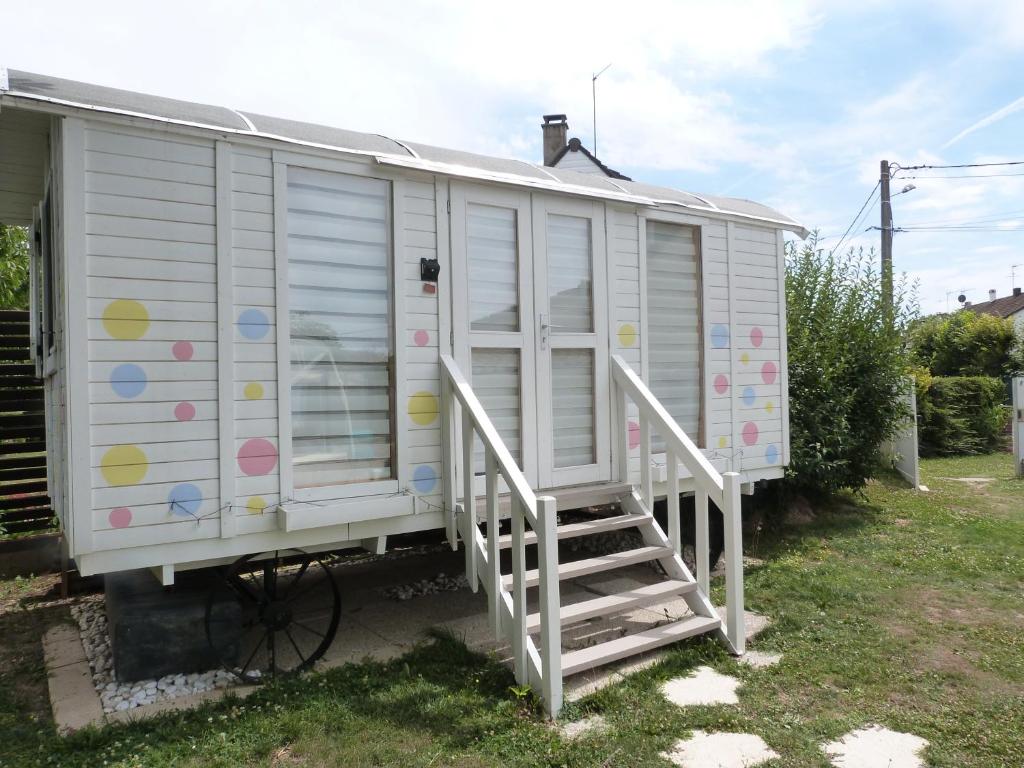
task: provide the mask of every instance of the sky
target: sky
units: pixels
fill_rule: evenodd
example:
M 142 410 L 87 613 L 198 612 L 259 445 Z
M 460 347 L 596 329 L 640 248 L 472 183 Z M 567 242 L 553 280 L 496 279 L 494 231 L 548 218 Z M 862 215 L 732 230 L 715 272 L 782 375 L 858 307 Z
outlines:
M 822 248 L 835 247 L 876 184 L 882 158 L 903 166 L 1024 161 L 1024 2 L 1020 0 L 863 0 L 833 3 L 828 0 L 604 3 L 522 0 L 509 4 L 454 0 L 367 2 L 177 0 L 173 3 L 0 0 L 0 66 L 540 163 L 542 114 L 567 113 L 572 134 L 593 149 L 591 75 L 610 63 L 598 82 L 598 154 L 606 164 L 638 180 L 704 193 L 748 198 L 768 204 L 820 233 Z M 894 242 L 894 268 L 918 282 L 922 312 L 955 309 L 958 292 L 975 302 L 986 300 L 990 287 L 1008 295 L 1015 263 L 1017 287 L 1024 285 L 1024 165 L 897 173 L 893 193 L 912 183 L 916 188 L 892 199 L 895 227 L 971 227 L 898 232 Z M 879 247 L 878 196 L 841 246 Z

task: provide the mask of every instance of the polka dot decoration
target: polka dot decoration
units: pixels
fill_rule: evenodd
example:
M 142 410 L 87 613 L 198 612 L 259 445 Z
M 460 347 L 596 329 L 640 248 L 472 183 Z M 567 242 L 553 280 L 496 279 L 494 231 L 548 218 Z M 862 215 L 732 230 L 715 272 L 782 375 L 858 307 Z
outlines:
M 425 391 L 421 391 L 412 395 L 409 399 L 407 407 L 407 411 L 414 423 L 422 426 L 426 426 L 432 423 L 438 418 L 439 412 L 439 405 L 438 398 L 430 392 Z
M 420 465 L 414 470 L 413 477 L 413 486 L 416 492 L 421 493 L 428 493 L 436 487 L 438 480 L 437 474 L 434 468 L 428 465 Z
M 763 342 L 764 336 L 763 330 L 759 327 L 753 327 L 750 332 L 750 343 L 756 348 L 760 348 Z
M 772 384 L 775 382 L 778 370 L 776 364 L 771 361 L 767 361 L 762 365 L 761 372 L 762 379 L 765 384 Z
M 765 411 L 769 414 L 773 413 L 775 407 L 773 402 L 769 400 L 766 403 L 764 407 Z
M 419 347 L 425 347 L 429 342 L 429 333 L 423 329 L 419 329 L 414 333 L 413 338 L 415 344 Z
M 743 352 L 740 357 L 740 362 L 744 365 L 749 365 L 750 361 L 750 356 L 748 352 Z
M 130 509 L 126 507 L 119 507 L 111 510 L 108 515 L 108 520 L 111 527 L 116 529 L 128 527 L 131 523 L 132 519 L 132 513 Z
M 143 304 L 134 300 L 118 299 L 107 305 L 103 311 L 102 320 L 104 328 L 112 338 L 120 340 L 137 340 L 143 337 L 149 328 L 150 322 L 148 312 Z
M 742 439 L 747 446 L 751 446 L 756 444 L 758 440 L 759 434 L 758 425 L 754 422 L 746 422 L 742 429 Z
M 729 329 L 726 325 L 720 324 L 715 324 L 711 330 L 711 338 L 712 346 L 716 348 L 728 348 L 730 339 Z
M 196 408 L 191 402 L 179 402 L 174 410 L 174 416 L 179 421 L 191 421 L 196 416 Z
M 777 446 L 773 444 L 769 444 L 766 448 L 765 453 L 765 459 L 768 464 L 776 464 L 779 459 L 779 452 Z
M 729 389 L 729 382 L 728 377 L 723 374 L 718 374 L 715 378 L 713 384 L 715 392 L 720 395 L 724 395 Z
M 748 407 L 753 406 L 756 399 L 756 394 L 754 388 L 750 386 L 746 386 L 743 391 L 742 396 L 743 403 Z
M 174 343 L 172 347 L 172 354 L 175 359 L 179 361 L 190 361 L 194 354 L 194 348 L 191 342 L 183 340 Z
M 249 308 L 240 313 L 238 320 L 238 328 L 241 335 L 247 339 L 252 340 L 260 340 L 267 336 L 270 326 L 269 318 L 265 312 L 259 309 L 253 308 Z
M 641 434 L 640 433 L 640 427 L 638 423 L 634 421 L 630 421 L 628 424 L 628 446 L 631 451 L 639 447 Z
M 621 347 L 628 348 L 635 346 L 637 342 L 638 335 L 636 327 L 630 323 L 625 323 L 620 326 L 618 332 L 618 338 Z
M 259 382 L 248 382 L 244 388 L 243 392 L 246 399 L 253 400 L 258 400 L 263 398 L 264 394 L 264 386 Z
M 246 507 L 249 514 L 263 514 L 268 505 L 265 499 L 261 496 L 252 496 L 247 500 Z
M 126 399 L 133 399 L 144 392 L 148 382 L 146 373 L 141 366 L 135 364 L 127 363 L 115 367 L 111 373 L 110 382 L 111 387 L 115 394 Z
M 202 494 L 197 485 L 190 483 L 182 483 L 173 487 L 168 496 L 168 504 L 173 515 L 181 517 L 193 517 L 197 515 L 202 503 Z
M 119 487 L 138 484 L 145 478 L 148 470 L 148 459 L 144 451 L 136 445 L 117 445 L 109 448 L 103 455 L 100 466 L 102 475 L 109 485 Z
M 719 436 L 717 445 L 719 449 L 724 449 L 728 447 L 728 439 L 724 436 Z
M 268 440 L 264 438 L 252 438 L 244 442 L 237 454 L 237 463 L 242 472 L 248 476 L 263 476 L 268 474 L 275 468 L 278 458 L 276 447 Z

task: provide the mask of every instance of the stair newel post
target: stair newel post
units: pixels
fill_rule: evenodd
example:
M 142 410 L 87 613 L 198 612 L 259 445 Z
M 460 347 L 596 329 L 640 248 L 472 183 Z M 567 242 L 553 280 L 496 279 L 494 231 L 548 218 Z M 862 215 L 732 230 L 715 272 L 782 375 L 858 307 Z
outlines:
M 642 411 L 639 417 L 641 454 L 640 459 L 641 493 L 645 505 L 649 512 L 653 512 L 653 505 L 654 499 L 651 466 L 651 432 L 650 423 Z
M 453 398 L 450 382 L 446 371 L 442 370 L 440 394 L 442 453 L 442 489 L 447 539 L 453 551 L 458 549 L 458 535 L 456 521 L 456 458 Z
M 708 521 L 709 500 L 707 492 L 698 487 L 695 492 L 695 562 L 696 572 L 695 577 L 699 588 L 705 595 L 709 594 L 709 577 L 710 565 L 708 561 L 710 548 Z
M 745 634 L 742 536 L 740 476 L 737 472 L 727 472 L 722 475 L 723 479 L 723 507 L 726 566 L 726 634 L 734 653 L 741 654 L 745 652 Z
M 477 525 L 474 484 L 475 477 L 473 453 L 475 430 L 470 409 L 464 405 L 462 416 L 462 456 L 463 478 L 463 519 L 462 532 L 466 562 L 466 574 L 471 590 L 475 593 L 478 589 L 477 554 L 475 536 Z
M 514 675 L 519 684 L 526 684 L 530 678 L 527 663 L 527 631 L 526 627 L 527 609 L 527 589 L 525 584 L 526 561 L 524 512 L 521 501 L 513 494 L 511 502 L 511 541 L 512 579 L 512 611 L 513 615 L 511 644 L 512 644 Z
M 541 647 L 543 698 L 552 716 L 557 715 L 562 704 L 561 641 L 557 514 L 557 502 L 553 497 L 545 496 L 537 499 L 537 519 L 538 563 L 540 582 L 539 606 L 541 621 Z
M 618 477 L 619 482 L 630 482 L 629 461 L 628 420 L 627 400 L 625 391 L 618 383 L 613 374 L 612 384 L 615 395 L 617 430 L 615 430 L 616 436 L 616 445 Z
M 666 449 L 667 475 L 666 497 L 669 533 L 670 540 L 677 555 L 682 555 L 682 545 L 680 511 L 678 458 L 671 449 Z
M 501 576 L 499 537 L 498 493 L 498 471 L 496 457 L 489 448 L 485 448 L 486 458 L 486 508 L 487 530 L 487 573 L 486 580 L 490 585 L 488 597 L 489 615 L 495 635 L 501 636 L 501 594 L 503 586 Z

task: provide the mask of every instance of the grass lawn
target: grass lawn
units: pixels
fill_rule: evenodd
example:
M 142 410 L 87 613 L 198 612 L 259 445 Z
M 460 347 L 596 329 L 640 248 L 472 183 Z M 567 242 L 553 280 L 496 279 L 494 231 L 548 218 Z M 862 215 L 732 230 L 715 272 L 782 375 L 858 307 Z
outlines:
M 474 766 L 540 765 L 601 766 L 669 765 L 657 755 L 694 730 L 756 732 L 782 756 L 778 766 L 827 766 L 818 746 L 864 724 L 878 723 L 929 739 L 928 764 L 939 766 L 1021 766 L 1024 757 L 1024 483 L 1011 478 L 1011 457 L 1002 455 L 923 461 L 922 480 L 932 491 L 915 494 L 893 478 L 872 483 L 863 497 L 840 498 L 809 523 L 763 534 L 747 541 L 749 553 L 765 563 L 748 571 L 747 605 L 775 620 L 752 647 L 785 654 L 780 665 L 761 671 L 739 665 L 711 640 L 682 644 L 666 661 L 563 711 L 565 720 L 600 712 L 610 726 L 604 733 L 573 742 L 564 740 L 514 692 L 508 671 L 445 637 L 428 642 L 410 655 L 393 663 L 355 665 L 268 687 L 244 701 L 228 701 L 190 713 L 58 739 L 49 720 L 39 638 L 46 625 L 67 618 L 66 606 L 25 610 L 10 607 L 34 589 L 33 582 L 0 583 L 0 685 L 0 766 L 347 766 L 351 765 Z M 742 678 L 739 706 L 677 709 L 660 698 L 658 683 L 703 664 Z

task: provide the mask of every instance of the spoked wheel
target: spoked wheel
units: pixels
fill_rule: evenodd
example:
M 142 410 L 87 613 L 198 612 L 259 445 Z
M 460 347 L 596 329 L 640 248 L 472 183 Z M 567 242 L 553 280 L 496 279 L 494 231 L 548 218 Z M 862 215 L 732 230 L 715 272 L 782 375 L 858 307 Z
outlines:
M 311 667 L 327 650 L 334 638 L 340 619 L 340 593 L 331 572 L 319 558 L 298 550 L 284 550 L 244 556 L 230 566 L 208 596 L 205 618 L 207 640 L 225 668 L 246 682 L 255 683 L 274 677 L 298 673 Z

